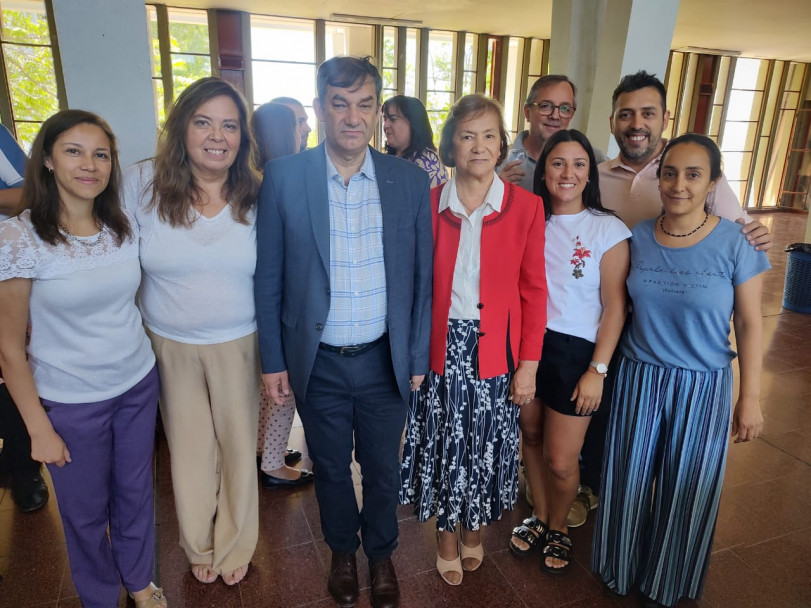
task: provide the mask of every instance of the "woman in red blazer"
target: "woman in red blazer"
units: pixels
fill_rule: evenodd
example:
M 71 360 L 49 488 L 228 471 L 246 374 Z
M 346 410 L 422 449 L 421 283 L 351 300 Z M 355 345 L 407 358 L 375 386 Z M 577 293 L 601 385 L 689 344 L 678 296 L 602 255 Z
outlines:
M 438 534 L 437 570 L 448 584 L 461 584 L 463 570 L 473 571 L 482 564 L 483 552 L 479 536 L 480 527 L 500 518 L 503 510 L 514 507 L 517 495 L 519 406 L 529 404 L 535 393 L 535 375 L 541 355 L 546 316 L 546 285 L 544 263 L 544 211 L 541 198 L 499 179 L 494 169 L 507 153 L 508 142 L 499 103 L 481 95 L 467 95 L 453 106 L 443 129 L 439 153 L 444 165 L 455 168 L 455 176 L 446 184 L 432 190 L 434 245 L 434 266 L 430 374 L 410 404 L 402 466 L 401 501 L 414 504 L 420 522 L 436 515 Z M 457 524 L 461 529 L 461 544 L 456 535 Z

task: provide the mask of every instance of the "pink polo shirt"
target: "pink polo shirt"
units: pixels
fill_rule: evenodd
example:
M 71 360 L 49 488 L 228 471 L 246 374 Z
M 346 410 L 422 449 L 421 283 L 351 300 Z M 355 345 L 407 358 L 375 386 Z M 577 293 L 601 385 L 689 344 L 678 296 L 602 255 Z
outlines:
M 601 199 L 604 207 L 614 210 L 628 227 L 632 228 L 641 220 L 657 217 L 662 212 L 662 204 L 658 186 L 657 170 L 661 159 L 661 154 L 653 159 L 637 173 L 634 169 L 622 163 L 619 156 L 598 165 Z M 749 218 L 741 206 L 735 194 L 723 174 L 713 192 L 709 196 L 709 212 L 732 221 L 743 220 L 748 223 Z

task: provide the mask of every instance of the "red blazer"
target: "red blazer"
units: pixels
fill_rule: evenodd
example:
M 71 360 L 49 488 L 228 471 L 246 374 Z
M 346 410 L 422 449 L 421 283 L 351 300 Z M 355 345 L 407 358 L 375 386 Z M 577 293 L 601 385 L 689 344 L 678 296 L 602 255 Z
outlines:
M 547 311 L 547 293 L 544 256 L 545 232 L 544 208 L 540 197 L 506 182 L 501 212 L 494 212 L 484 218 L 481 240 L 480 284 L 479 378 L 488 378 L 514 371 L 520 360 L 540 361 Z M 436 374 L 443 374 L 452 284 L 461 231 L 461 220 L 448 209 L 438 213 L 442 185 L 431 190 L 434 245 L 434 263 L 430 367 Z

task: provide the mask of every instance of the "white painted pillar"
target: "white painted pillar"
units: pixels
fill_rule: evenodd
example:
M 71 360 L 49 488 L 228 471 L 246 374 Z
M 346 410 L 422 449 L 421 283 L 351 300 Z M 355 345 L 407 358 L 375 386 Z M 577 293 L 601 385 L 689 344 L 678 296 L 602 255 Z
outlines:
M 120 161 L 122 169 L 137 161 L 154 155 L 157 129 L 150 60 L 150 43 L 144 0 L 52 0 L 68 106 L 69 108 L 89 110 L 102 116 L 111 126 L 118 139 Z
M 680 0 L 554 0 L 550 54 L 550 72 L 568 74 L 578 87 L 578 110 L 571 126 L 584 131 L 595 146 L 606 151 L 610 157 L 617 156 L 618 150 L 609 129 L 608 118 L 611 113 L 611 96 L 622 76 L 642 69 L 655 74 L 664 82 L 668 58 Z

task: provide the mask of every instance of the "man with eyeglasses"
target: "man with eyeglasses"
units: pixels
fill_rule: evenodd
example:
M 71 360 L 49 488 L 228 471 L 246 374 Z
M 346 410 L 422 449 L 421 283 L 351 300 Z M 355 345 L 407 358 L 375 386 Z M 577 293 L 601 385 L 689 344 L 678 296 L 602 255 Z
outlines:
M 544 75 L 531 86 L 523 109 L 525 118 L 529 123 L 530 129 L 522 132 L 516 137 L 507 160 L 497 170 L 502 180 L 513 183 L 529 191 L 533 190 L 534 174 L 537 160 L 547 139 L 559 130 L 568 128 L 576 109 L 576 87 L 566 75 Z M 600 151 L 595 149 L 597 164 L 608 158 Z

